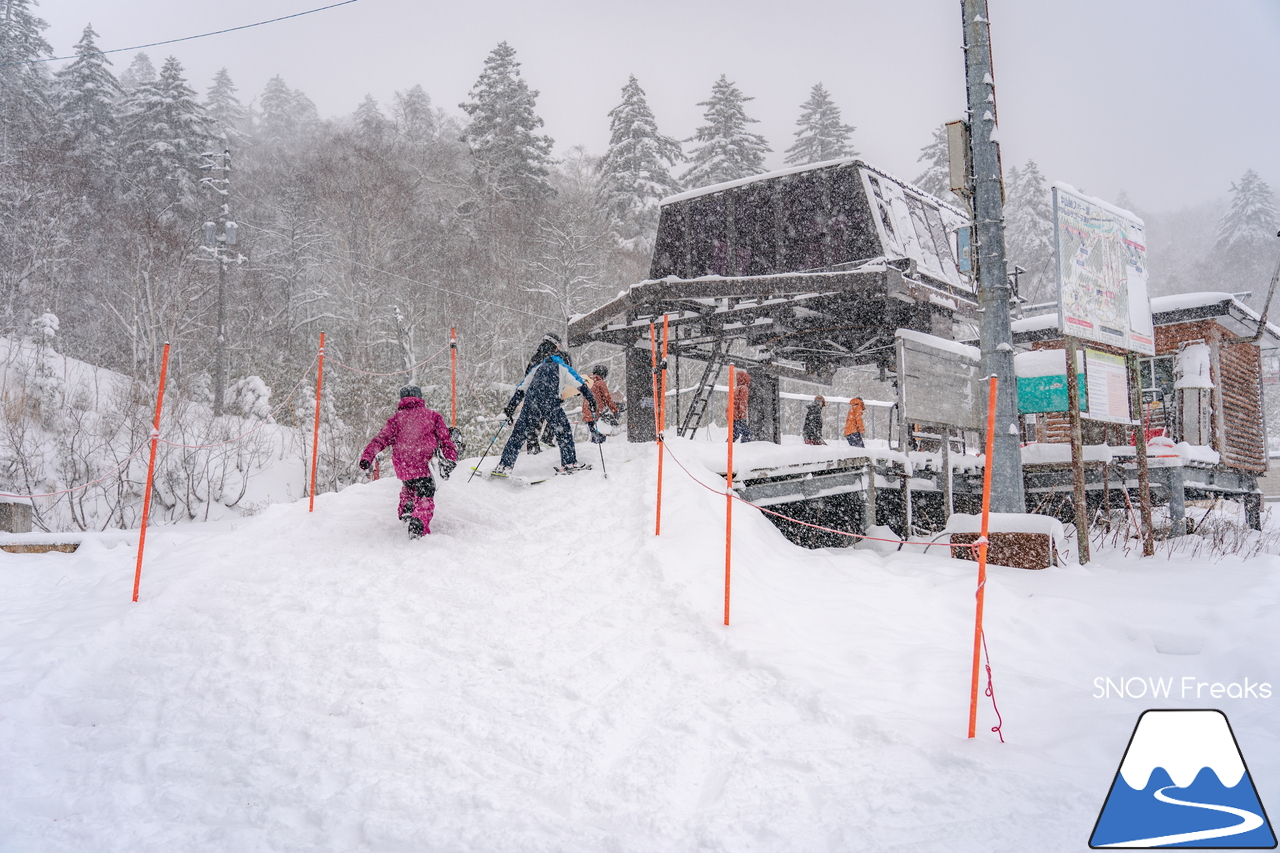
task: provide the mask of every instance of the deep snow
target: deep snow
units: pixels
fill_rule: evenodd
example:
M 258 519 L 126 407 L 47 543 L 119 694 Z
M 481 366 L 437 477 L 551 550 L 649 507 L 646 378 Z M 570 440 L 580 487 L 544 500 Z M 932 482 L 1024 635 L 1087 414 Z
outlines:
M 927 554 L 797 549 L 749 507 L 735 507 L 731 627 L 723 626 L 724 498 L 700 487 L 667 458 L 662 536 L 653 536 L 655 448 L 610 441 L 606 481 L 594 446 L 578 446 L 596 470 L 526 488 L 462 476 L 441 484 L 433 536 L 411 543 L 393 513 L 398 482 L 386 479 L 295 504 L 272 506 L 255 518 L 150 530 L 140 604 L 130 603 L 136 537 L 88 535 L 77 554 L 0 555 L 0 851 L 264 851 L 1083 850 L 1139 713 L 1147 707 L 1221 707 L 1229 717 L 1264 804 L 1280 812 L 1279 696 L 1268 699 L 1097 699 L 1094 678 L 1195 676 L 1199 682 L 1279 682 L 1273 662 L 1280 611 L 1278 560 L 1139 560 L 1109 551 L 1095 565 L 1031 572 L 992 566 L 986 596 L 987 635 L 1007 744 L 997 742 L 990 702 L 983 701 L 978 739 L 965 739 L 976 568 L 935 548 Z M 708 485 L 724 482 L 697 461 L 709 450 L 673 439 L 671 452 Z M 517 474 L 551 467 L 551 453 L 519 460 Z

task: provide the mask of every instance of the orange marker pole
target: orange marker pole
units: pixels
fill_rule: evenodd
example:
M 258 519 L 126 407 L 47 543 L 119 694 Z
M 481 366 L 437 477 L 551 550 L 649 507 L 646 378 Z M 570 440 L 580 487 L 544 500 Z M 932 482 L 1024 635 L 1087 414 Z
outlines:
M 325 333 L 322 331 L 320 335 L 320 341 L 317 374 L 316 397 L 310 489 L 309 512 L 313 512 L 314 508 L 317 477 L 318 455 L 318 442 L 320 426 L 321 406 L 321 396 L 323 369 Z
M 989 379 L 989 396 L 984 468 L 982 516 L 978 552 L 978 583 L 976 595 L 976 609 L 968 738 L 975 738 L 982 640 L 982 627 L 988 546 L 993 446 L 997 398 L 998 378 L 993 374 Z
M 146 534 L 153 491 L 154 475 L 163 398 L 165 388 L 170 345 L 165 343 L 163 351 L 156 407 L 151 438 L 151 445 L 146 488 L 140 526 L 138 550 L 132 599 L 133 603 L 138 601 Z
M 651 349 L 651 376 L 654 413 L 655 439 L 658 443 L 659 453 L 658 473 L 656 491 L 655 526 L 655 535 L 660 535 L 661 510 L 662 470 L 662 458 L 661 429 L 659 423 L 658 375 L 657 358 L 656 329 L 655 323 L 651 322 L 650 327 Z
M 658 399 L 658 428 L 657 433 L 658 451 L 658 479 L 656 509 L 655 535 L 660 535 L 661 529 L 661 510 L 663 475 L 665 451 L 665 411 L 667 374 L 666 369 L 668 325 L 668 317 L 664 312 L 663 321 L 662 359 L 659 363 L 661 371 L 660 393 Z
M 457 353 L 456 327 L 451 329 L 450 345 L 451 355 L 451 416 L 450 427 L 456 427 L 456 387 Z
M 724 625 L 728 626 L 730 622 L 731 535 L 733 498 L 732 494 L 733 474 L 734 418 L 735 367 L 731 362 L 728 374 L 728 395 L 727 418 L 728 430 L 727 447 L 726 496 L 726 532 Z

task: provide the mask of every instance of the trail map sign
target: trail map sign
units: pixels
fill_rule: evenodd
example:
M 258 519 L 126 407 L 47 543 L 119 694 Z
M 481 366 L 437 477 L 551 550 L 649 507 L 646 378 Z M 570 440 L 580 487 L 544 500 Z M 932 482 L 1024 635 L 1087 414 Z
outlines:
M 1144 225 L 1136 215 L 1085 195 L 1067 185 L 1058 183 L 1053 188 L 1056 258 L 1060 327 L 1064 334 L 1154 356 L 1154 329 L 1149 300 Z

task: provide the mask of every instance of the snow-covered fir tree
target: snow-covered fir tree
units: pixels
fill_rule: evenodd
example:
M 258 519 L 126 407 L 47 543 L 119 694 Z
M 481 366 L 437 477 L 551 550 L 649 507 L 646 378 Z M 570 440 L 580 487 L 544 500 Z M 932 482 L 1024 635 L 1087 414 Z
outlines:
M 917 161 L 924 164 L 924 170 L 912 181 L 915 185 L 935 196 L 949 202 L 954 203 L 959 200 L 950 190 L 950 185 L 947 134 L 945 125 L 939 125 L 935 130 L 931 141 L 921 148 Z
M 470 148 L 474 164 L 473 180 L 481 192 L 490 198 L 516 202 L 537 202 L 555 193 L 548 179 L 553 141 L 549 136 L 537 134 L 536 130 L 543 126 L 543 120 L 534 112 L 539 91 L 530 89 L 520 72 L 521 64 L 515 60 L 515 50 L 504 40 L 486 58 L 482 72 L 471 90 L 468 100 L 460 105 L 470 118 L 464 133 L 464 140 Z
M 234 140 L 241 136 L 248 117 L 248 111 L 241 103 L 236 95 L 237 89 L 225 67 L 217 72 L 211 86 L 207 91 L 204 103 L 207 112 L 214 124 L 216 132 L 227 134 L 229 140 Z
M 153 204 L 166 208 L 176 203 L 194 201 L 202 163 L 201 154 L 210 148 L 214 134 L 212 121 L 185 78 L 182 66 L 175 57 L 168 57 L 154 83 L 141 85 L 131 92 L 126 102 L 125 131 L 128 166 L 133 186 Z
M 380 142 L 391 127 L 390 123 L 371 94 L 367 94 L 357 108 L 353 117 L 357 132 L 362 139 L 371 144 Z
M 1274 240 L 1280 223 L 1273 191 L 1253 169 L 1247 169 L 1238 183 L 1233 183 L 1231 189 L 1231 204 L 1218 223 L 1217 234 L 1217 245 L 1228 250 L 1233 246 L 1258 242 L 1269 243 Z
M 41 33 L 49 25 L 33 13 L 31 0 L 0 0 L 0 160 L 8 169 L 11 152 L 39 140 L 49 116 L 52 97 L 52 85 L 43 60 L 52 56 L 52 49 Z
M 1280 240 L 1276 237 L 1280 228 L 1280 219 L 1274 193 L 1253 168 L 1247 170 L 1238 182 L 1231 185 L 1231 204 L 1218 222 L 1215 243 L 1205 268 L 1205 277 L 1218 289 L 1230 291 L 1252 291 L 1255 304 L 1263 299 L 1272 273 L 1280 256 Z
M 707 124 L 699 128 L 688 141 L 700 143 L 690 154 L 691 166 L 684 174 L 683 181 L 686 186 L 695 188 L 738 179 L 761 173 L 764 169 L 764 156 L 772 150 L 763 136 L 748 132 L 747 125 L 759 121 L 746 115 L 744 104 L 754 98 L 746 96 L 723 74 L 714 85 L 711 97 L 697 105 L 706 107 L 704 118 Z
M 130 64 L 120 76 L 119 81 L 124 90 L 131 90 L 155 82 L 156 76 L 154 65 L 146 53 L 140 51 L 133 59 Z
M 801 107 L 802 113 L 796 122 L 798 129 L 795 133 L 796 141 L 787 151 L 786 162 L 795 165 L 802 165 L 845 157 L 857 156 L 857 152 L 850 143 L 850 138 L 855 130 L 854 126 L 843 124 L 840 110 L 831 99 L 820 81 L 812 88 L 809 98 Z
M 256 134 L 259 140 L 271 145 L 278 146 L 294 143 L 307 133 L 319 120 L 317 109 L 309 97 L 299 90 L 291 89 L 280 76 L 275 76 L 268 82 L 260 99 L 260 113 Z
M 89 24 L 75 47 L 76 59 L 54 74 L 58 84 L 58 112 L 70 155 L 83 161 L 85 167 L 104 170 L 117 141 L 118 126 L 117 103 L 124 91 L 108 66 L 111 61 L 100 53 L 95 41 L 97 34 Z
M 1052 200 L 1050 189 L 1034 160 L 1029 160 L 1021 170 L 1016 167 L 1010 169 L 1006 183 L 1007 199 L 1004 209 L 1006 257 L 1008 267 L 1011 272 L 1016 264 L 1027 271 L 1019 276 L 1019 295 L 1033 304 L 1051 299 L 1056 274 L 1053 267 L 1054 247 Z
M 683 159 L 679 141 L 660 133 L 644 92 L 633 74 L 622 90 L 623 102 L 609 112 L 611 135 L 609 147 L 599 165 L 601 200 L 610 218 L 611 229 L 617 239 L 628 244 L 638 240 L 652 240 L 658 217 L 658 202 L 664 197 L 678 192 L 680 188 L 669 169 Z

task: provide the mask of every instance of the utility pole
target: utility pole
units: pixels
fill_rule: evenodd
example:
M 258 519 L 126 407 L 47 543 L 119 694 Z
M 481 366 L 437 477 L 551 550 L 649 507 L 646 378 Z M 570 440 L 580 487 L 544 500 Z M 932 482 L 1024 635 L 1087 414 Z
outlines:
M 217 312 L 217 330 L 213 395 L 214 416 L 223 415 L 227 369 L 226 290 L 227 267 L 232 263 L 243 263 L 245 258 L 237 252 L 227 250 L 238 242 L 237 225 L 230 218 L 229 206 L 231 159 L 227 136 L 224 132 L 221 136 L 222 152 L 205 152 L 201 155 L 206 161 L 200 169 L 211 174 L 201 179 L 201 184 L 213 192 L 216 200 L 220 199 L 215 220 L 204 223 L 204 247 L 218 267 Z
M 1010 323 L 1011 290 L 1006 269 L 1003 214 L 1003 194 L 987 0 L 962 0 L 971 164 L 971 173 L 980 314 L 980 339 L 983 371 L 999 378 L 993 453 L 985 463 L 992 468 L 991 510 L 998 512 L 1026 513 L 1018 422 L 1017 392 Z

